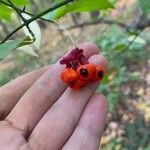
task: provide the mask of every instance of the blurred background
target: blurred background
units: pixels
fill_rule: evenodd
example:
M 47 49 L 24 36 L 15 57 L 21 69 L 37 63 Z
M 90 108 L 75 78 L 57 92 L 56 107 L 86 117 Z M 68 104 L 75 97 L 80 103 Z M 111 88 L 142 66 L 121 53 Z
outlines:
M 101 150 L 150 150 L 150 27 L 150 20 L 149 11 L 145 12 L 149 6 L 147 6 L 146 0 L 141 1 L 135 0 L 110 0 L 116 8 L 105 11 L 98 11 L 82 13 L 69 13 L 57 21 L 66 28 L 76 42 L 79 43 L 87 41 L 91 41 L 96 43 L 109 62 L 109 69 L 97 91 L 104 93 L 107 97 L 109 105 L 109 111 L 107 119 L 107 123 L 103 137 L 101 141 Z M 35 22 L 38 23 L 37 31 L 39 36 L 40 44 L 40 48 L 36 49 L 33 55 L 37 55 L 40 57 L 35 57 L 25 53 L 21 50 L 17 50 L 9 55 L 4 59 L 0 61 L 0 86 L 1 86 L 19 76 L 23 74 L 36 69 L 45 65 L 53 63 L 61 57 L 69 49 L 73 47 L 73 45 L 69 38 L 61 27 L 54 23 L 39 20 Z M 21 23 L 18 16 L 13 13 L 8 19 L 12 21 L 4 20 L 0 20 L 0 41 Z M 45 9 L 55 1 L 43 0 L 30 0 L 27 9 L 35 15 Z M 20 37 L 25 34 L 22 29 L 21 31 L 16 33 L 12 38 Z M 1 16 L 6 14 L 0 14 Z

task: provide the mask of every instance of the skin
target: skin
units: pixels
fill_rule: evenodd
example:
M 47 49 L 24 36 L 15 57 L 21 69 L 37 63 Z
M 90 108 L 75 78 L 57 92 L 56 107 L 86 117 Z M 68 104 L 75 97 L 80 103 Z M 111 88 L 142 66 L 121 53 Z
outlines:
M 0 88 L 0 149 L 5 150 L 61 150 L 59 149 L 68 150 L 97 150 L 99 146 L 100 139 L 102 135 L 105 123 L 107 112 L 107 102 L 104 96 L 95 92 L 96 89 L 99 83 L 92 83 L 81 89 L 76 91 L 66 87 L 68 86 L 60 80 L 60 75 L 61 71 L 66 67 L 59 64 L 59 60 L 56 64 L 42 68 L 22 76 L 8 83 Z M 101 65 L 107 70 L 107 62 L 105 58 L 100 54 L 98 49 L 95 44 L 89 43 L 84 43 L 78 46 L 84 50 L 84 55 L 88 58 L 90 63 Z

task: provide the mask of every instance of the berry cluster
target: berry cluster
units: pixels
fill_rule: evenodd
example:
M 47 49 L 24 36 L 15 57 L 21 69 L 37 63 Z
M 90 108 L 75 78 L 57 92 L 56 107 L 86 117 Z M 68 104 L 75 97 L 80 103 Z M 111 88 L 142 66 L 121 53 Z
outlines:
M 60 61 L 60 64 L 66 64 L 66 68 L 61 72 L 61 80 L 62 80 L 66 83 L 67 83 L 69 87 L 75 90 L 77 90 L 85 86 L 87 83 L 92 82 L 100 81 L 102 78 L 104 74 L 104 70 L 103 67 L 99 66 L 97 66 L 88 62 L 88 61 L 83 54 L 83 50 L 79 49 L 80 48 L 76 48 L 72 50 L 71 53 L 70 53 Z

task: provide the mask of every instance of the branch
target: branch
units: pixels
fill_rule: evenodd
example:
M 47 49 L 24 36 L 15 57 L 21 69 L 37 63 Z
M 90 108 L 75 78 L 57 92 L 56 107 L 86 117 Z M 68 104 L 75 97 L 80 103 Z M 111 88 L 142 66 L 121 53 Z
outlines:
M 3 39 L 1 43 L 4 43 L 5 42 L 15 33 L 25 26 L 29 25 L 30 23 L 37 19 L 50 12 L 54 10 L 67 4 L 74 1 L 75 0 L 64 0 L 64 1 L 53 6 L 38 14 L 34 16 L 18 27 Z
M 17 7 L 17 10 L 24 13 L 29 15 L 33 17 L 34 16 L 36 15 L 33 14 L 28 12 L 23 9 L 23 10 Z M 10 7 L 12 6 L 8 3 L 2 0 L 0 0 L 0 4 L 1 2 L 2 4 L 7 6 Z M 39 19 L 50 22 L 52 20 L 45 19 L 41 17 L 39 17 Z
M 71 30 L 76 28 L 80 28 L 86 26 L 96 25 L 101 23 L 108 24 L 108 25 L 115 24 L 121 27 L 127 29 L 125 28 L 129 28 L 129 26 L 121 22 L 114 21 L 112 20 L 98 19 L 94 21 L 89 21 L 75 25 L 70 26 L 65 29 Z
M 101 18 L 103 19 L 98 19 L 94 21 L 89 21 L 81 23 L 76 25 L 73 25 L 65 28 L 68 30 L 71 30 L 77 28 L 79 28 L 87 26 L 95 25 L 103 23 L 104 24 L 110 25 L 114 24 L 119 26 L 124 29 L 128 31 L 132 29 L 142 30 L 145 29 L 145 28 L 150 26 L 150 18 L 146 18 L 145 20 L 141 20 L 140 18 L 139 22 L 134 25 L 130 24 L 132 25 L 128 25 L 124 23 L 112 20 L 108 20 Z
M 12 0 L 7 0 L 10 4 L 11 6 L 16 12 L 20 17 L 25 24 L 27 21 L 23 16 L 21 11 L 17 9 L 19 8 L 15 6 L 11 1 Z M 28 30 L 28 31 L 31 35 L 33 39 L 34 42 L 36 39 L 34 34 L 30 28 L 29 25 L 26 25 L 26 27 Z

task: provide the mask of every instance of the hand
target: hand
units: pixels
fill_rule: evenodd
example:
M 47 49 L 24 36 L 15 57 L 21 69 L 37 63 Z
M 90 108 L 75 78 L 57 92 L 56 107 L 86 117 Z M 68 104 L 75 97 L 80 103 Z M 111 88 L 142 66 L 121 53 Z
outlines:
M 81 89 L 76 91 L 72 90 L 65 85 L 60 79 L 60 73 L 64 68 L 66 66 L 60 65 L 58 61 L 56 64 L 49 66 L 43 68 L 32 72 L 22 76 L 7 84 L 0 88 L 0 150 L 56 150 L 60 149 L 67 150 L 97 150 L 99 146 L 99 142 L 104 128 L 107 111 L 107 103 L 104 96 L 94 93 L 99 83 L 92 83 Z M 98 54 L 99 50 L 94 44 L 88 43 L 84 43 L 78 46 L 84 50 L 84 55 L 90 59 L 88 60 L 92 63 L 99 64 L 106 68 L 107 66 L 107 61 L 103 56 Z

